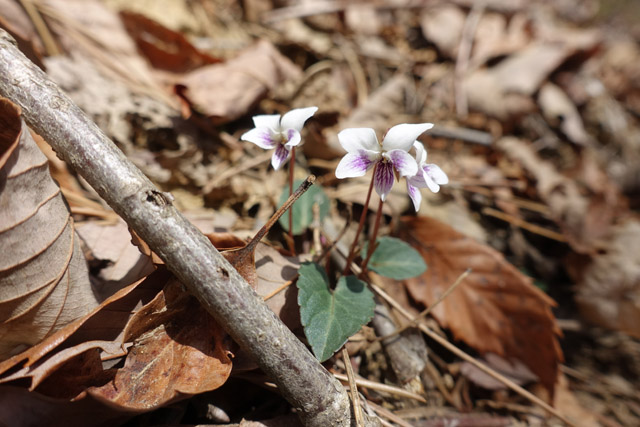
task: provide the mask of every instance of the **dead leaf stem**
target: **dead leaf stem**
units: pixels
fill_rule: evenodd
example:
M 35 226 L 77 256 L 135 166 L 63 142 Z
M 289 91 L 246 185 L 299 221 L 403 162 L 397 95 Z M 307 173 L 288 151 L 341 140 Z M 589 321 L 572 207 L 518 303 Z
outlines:
M 164 261 L 168 267 L 242 348 L 250 354 L 266 374 L 273 379 L 286 399 L 295 407 L 306 426 L 337 426 L 350 424 L 349 398 L 341 384 L 325 370 L 309 351 L 275 315 L 249 285 L 212 245 L 162 194 L 140 170 L 136 168 L 104 133 L 37 67 L 20 52 L 9 34 L 0 29 L 0 93 L 20 106 L 28 125 L 46 139 L 60 156 L 90 184 L 97 192 Z

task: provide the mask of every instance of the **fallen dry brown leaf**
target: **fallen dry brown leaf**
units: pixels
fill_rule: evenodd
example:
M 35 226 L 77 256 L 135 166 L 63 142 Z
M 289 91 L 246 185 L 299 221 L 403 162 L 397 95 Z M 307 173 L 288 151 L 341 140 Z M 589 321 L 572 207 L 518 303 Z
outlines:
M 266 96 L 269 92 L 285 82 L 300 78 L 302 74 L 300 69 L 286 57 L 279 53 L 270 42 L 263 40 L 246 49 L 236 57 L 222 64 L 215 64 L 202 67 L 184 76 L 181 83 L 188 88 L 187 96 L 195 110 L 207 115 L 216 124 L 225 123 L 236 119 L 245 114 L 260 100 Z
M 129 349 L 124 367 L 117 370 L 114 379 L 102 386 L 88 389 L 88 394 L 123 409 L 140 409 L 149 410 L 190 395 L 212 390 L 224 384 L 231 371 L 230 347 L 232 343 L 225 332 L 204 309 L 195 298 L 184 291 L 180 283 L 171 278 L 163 290 L 153 300 L 138 311 L 130 320 L 125 330 L 125 341 L 133 341 L 133 346 Z
M 195 68 L 206 65 L 221 62 L 222 60 L 197 50 L 182 34 L 167 28 L 155 21 L 135 12 L 123 11 L 120 14 L 126 29 L 136 43 L 138 48 L 155 68 L 178 73 L 190 71 Z
M 403 218 L 399 235 L 418 250 L 422 255 L 428 267 L 421 277 L 404 281 L 413 299 L 425 306 L 430 306 L 467 269 L 471 269 L 469 276 L 442 302 L 431 312 L 442 326 L 451 330 L 455 338 L 461 340 L 482 354 L 491 352 L 508 359 L 517 359 L 529 368 L 552 395 L 557 376 L 558 366 L 563 357 L 558 341 L 560 331 L 551 310 L 555 302 L 532 284 L 531 280 L 506 261 L 503 255 L 490 247 L 465 236 L 443 223 L 427 217 Z
M 0 262 L 0 359 L 5 359 L 40 341 L 71 322 L 81 317 L 99 304 L 89 279 L 89 273 L 71 217 L 59 188 L 49 175 L 47 159 L 38 149 L 21 117 L 20 109 L 2 97 L 0 104 L 0 179 L 4 186 L 0 195 L 0 246 L 11 249 L 2 255 Z

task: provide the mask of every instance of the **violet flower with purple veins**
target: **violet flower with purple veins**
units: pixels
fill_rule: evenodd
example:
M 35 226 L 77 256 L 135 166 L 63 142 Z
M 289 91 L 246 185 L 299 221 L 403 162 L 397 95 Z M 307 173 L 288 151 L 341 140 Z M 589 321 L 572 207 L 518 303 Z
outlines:
M 357 177 L 365 175 L 368 170 L 375 167 L 373 179 L 374 187 L 383 202 L 391 189 L 395 180 L 401 177 L 410 177 L 418 174 L 418 165 L 416 161 L 408 152 L 419 135 L 434 126 L 430 122 L 420 124 L 399 124 L 389 130 L 380 144 L 373 129 L 367 128 L 361 128 L 345 129 L 338 134 L 339 142 L 347 152 L 336 169 L 336 177 L 340 179 L 351 177 Z
M 275 148 L 271 163 L 274 169 L 277 170 L 290 158 L 292 148 L 300 144 L 301 140 L 300 133 L 304 124 L 318 109 L 317 107 L 309 107 L 289 111 L 282 116 L 278 115 L 259 115 L 253 117 L 255 128 L 245 133 L 241 136 L 241 140 L 251 142 L 262 148 L 267 149 Z
M 427 157 L 427 153 L 422 143 L 416 140 L 413 144 L 416 151 L 416 161 L 418 165 L 418 172 L 413 176 L 408 176 L 406 181 L 407 185 L 407 190 L 413 202 L 416 213 L 419 209 L 422 198 L 419 188 L 429 188 L 432 192 L 436 193 L 440 190 L 440 186 L 449 183 L 448 177 L 443 170 L 438 166 L 434 164 L 430 164 L 426 163 Z

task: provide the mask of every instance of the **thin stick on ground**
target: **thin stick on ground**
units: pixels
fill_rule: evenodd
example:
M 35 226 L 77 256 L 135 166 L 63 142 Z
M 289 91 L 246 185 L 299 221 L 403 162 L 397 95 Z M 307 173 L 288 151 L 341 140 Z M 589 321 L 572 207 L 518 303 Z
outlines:
M 541 407 L 549 413 L 571 426 L 575 426 L 575 424 L 562 415 L 554 408 L 531 393 L 504 376 L 475 359 L 433 331 L 423 323 L 419 323 L 418 328 L 432 339 L 457 356 L 499 381 L 518 394 Z M 374 283 L 370 283 L 371 288 L 381 297 L 396 309 L 403 316 L 410 321 L 413 317 L 396 301 L 381 288 Z
M 408 324 L 398 329 L 392 333 L 382 337 L 378 337 L 375 341 L 382 341 L 402 333 L 408 328 L 415 327 L 420 320 L 425 318 L 429 313 L 461 284 L 466 277 L 471 273 L 471 269 L 467 269 L 466 271 L 461 274 L 451 286 L 434 302 L 428 307 L 411 320 Z
M 342 353 L 343 363 L 344 363 L 347 374 L 350 391 L 349 392 L 351 396 L 352 405 L 356 426 L 360 427 L 364 426 L 364 422 L 362 413 L 362 409 L 360 406 L 358 391 L 355 379 L 355 377 L 347 350 L 343 346 Z
M 85 179 L 97 192 L 164 261 L 168 267 L 216 320 L 278 386 L 281 393 L 298 412 L 304 424 L 308 426 L 349 425 L 351 419 L 349 398 L 343 387 L 276 316 L 250 286 L 213 246 L 201 232 L 182 216 L 171 202 L 171 197 L 159 191 L 140 170 L 135 167 L 115 145 L 45 74 L 19 51 L 14 40 L 4 30 L 0 30 L 0 95 L 6 97 L 21 107 L 24 118 L 31 128 L 43 137 L 67 163 Z

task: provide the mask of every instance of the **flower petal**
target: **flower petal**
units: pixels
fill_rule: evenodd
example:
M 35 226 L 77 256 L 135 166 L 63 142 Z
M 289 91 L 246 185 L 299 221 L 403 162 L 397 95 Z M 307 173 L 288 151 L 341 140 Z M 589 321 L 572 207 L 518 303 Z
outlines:
M 382 201 L 384 201 L 386 197 L 391 190 L 394 183 L 395 176 L 394 175 L 394 168 L 392 162 L 379 162 L 374 174 L 373 178 L 374 182 L 374 186 Z
M 290 152 L 285 145 L 277 144 L 276 148 L 272 157 L 272 161 L 271 162 L 274 170 L 278 170 L 288 159 L 290 155 Z
M 379 154 L 378 153 L 365 150 L 360 150 L 356 152 L 347 153 L 341 160 L 336 169 L 336 177 L 340 179 L 353 177 L 357 177 L 365 175 L 368 169 L 372 167 L 379 158 Z
M 440 187 L 431 177 L 427 172 L 423 170 L 422 174 L 419 174 L 410 178 L 411 184 L 417 187 L 422 188 L 428 187 L 431 191 L 435 193 L 439 192 Z
M 423 123 L 421 124 L 400 124 L 393 127 L 388 131 L 384 138 L 382 145 L 384 150 L 389 151 L 395 149 L 400 149 L 406 151 L 410 149 L 416 139 L 425 131 L 433 127 L 433 124 L 429 123 Z
M 304 108 L 298 109 L 294 109 L 284 114 L 280 123 L 281 129 L 285 130 L 290 129 L 294 129 L 300 132 L 306 120 L 307 120 L 319 109 L 315 106 L 313 107 Z
M 381 148 L 379 144 L 374 130 L 370 128 L 349 128 L 338 133 L 338 139 L 342 147 L 349 153 L 361 150 L 366 150 L 381 153 Z
M 413 146 L 415 148 L 416 152 L 416 160 L 420 166 L 426 162 L 427 157 L 427 153 L 422 143 L 418 141 L 414 141 Z
M 284 131 L 283 131 L 285 135 L 287 143 L 285 144 L 288 150 L 300 144 L 301 140 L 301 137 L 300 132 L 295 129 L 290 128 Z
M 444 171 L 440 167 L 435 164 L 427 164 L 422 167 L 423 173 L 425 173 L 438 184 L 446 184 L 449 182 L 448 177 Z
M 388 158 L 393 165 L 393 166 L 398 172 L 401 177 L 408 176 L 415 176 L 418 172 L 418 165 L 413 157 L 405 151 L 397 149 L 383 154 L 386 158 Z
M 278 144 L 273 137 L 272 133 L 270 129 L 266 127 L 257 127 L 243 134 L 240 139 L 244 141 L 251 142 L 264 149 L 269 149 L 273 148 Z
M 253 121 L 256 128 L 265 127 L 269 128 L 273 131 L 278 132 L 280 129 L 280 115 L 276 114 L 274 115 L 263 115 L 253 116 Z
M 418 212 L 421 204 L 422 196 L 422 195 L 419 189 L 411 184 L 409 179 L 407 179 L 406 182 L 407 187 L 407 191 L 413 203 L 416 212 Z

